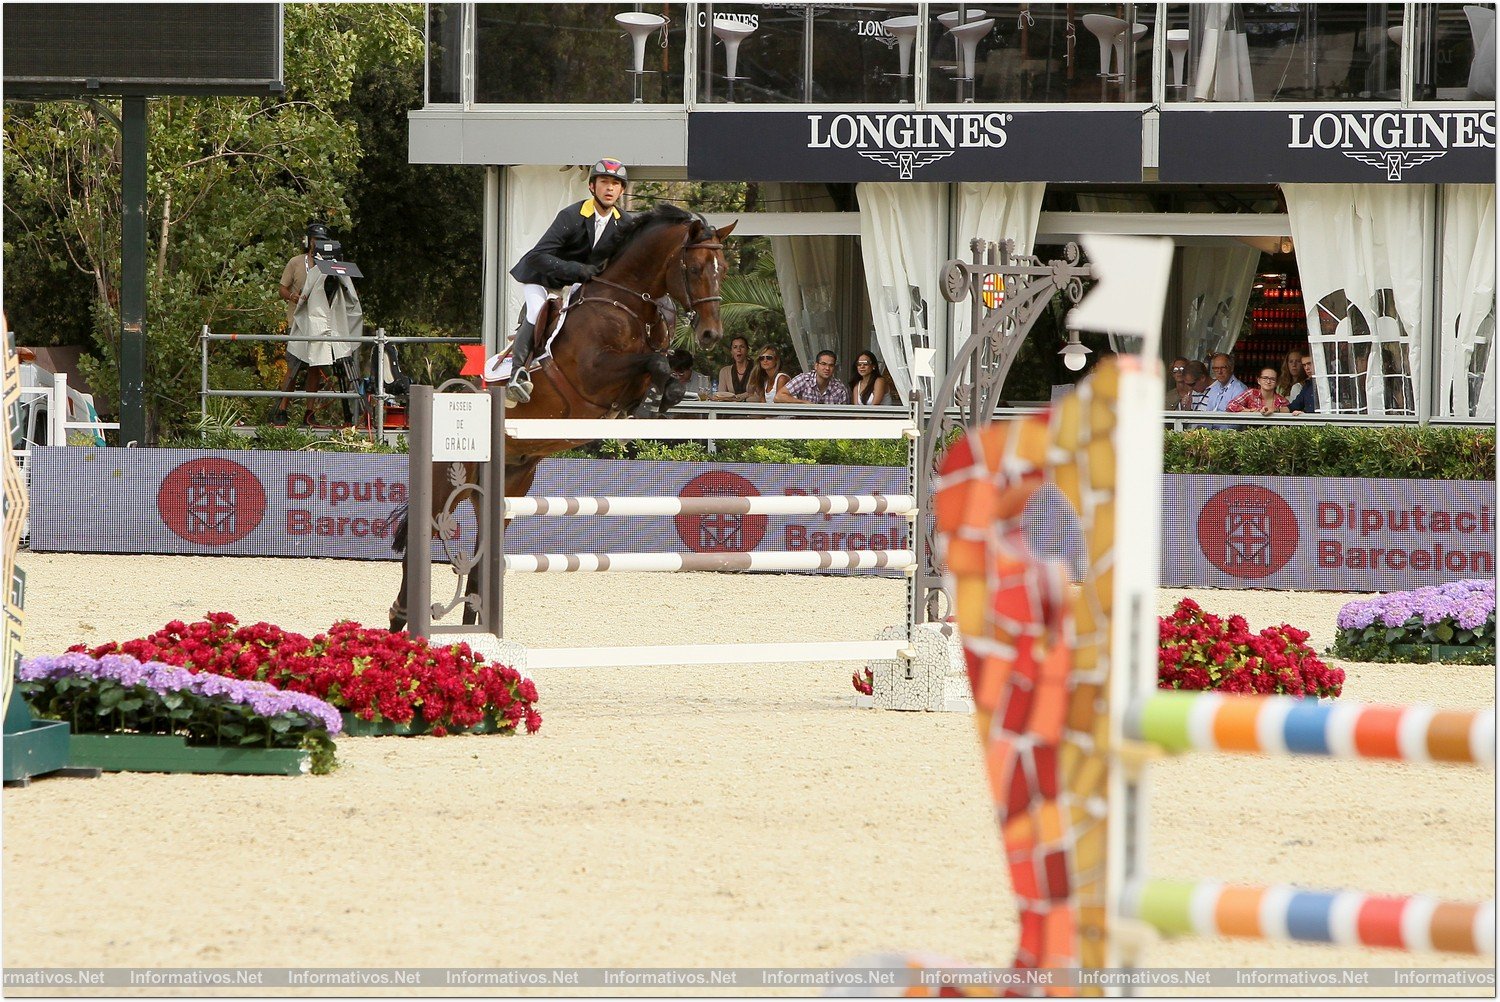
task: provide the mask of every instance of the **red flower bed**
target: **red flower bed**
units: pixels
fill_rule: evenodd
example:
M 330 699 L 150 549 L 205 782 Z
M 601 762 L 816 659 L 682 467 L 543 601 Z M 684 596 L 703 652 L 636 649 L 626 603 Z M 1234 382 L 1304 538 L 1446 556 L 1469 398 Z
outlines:
M 115 653 L 130 654 L 142 662 L 159 661 L 192 671 L 267 682 L 283 690 L 311 694 L 364 720 L 409 723 L 420 713 L 434 736 L 475 726 L 490 714 L 509 731 L 523 725 L 528 734 L 538 731 L 543 720 L 534 707 L 538 697 L 534 684 L 506 665 L 487 664 L 463 642 L 437 648 L 403 633 L 341 621 L 311 639 L 264 622 L 241 627 L 232 614 L 218 612 L 190 625 L 176 620 L 147 637 L 89 648 L 81 644 L 68 648 L 96 658 Z
M 1246 620 L 1237 614 L 1225 619 L 1206 613 L 1192 599 L 1182 599 L 1170 616 L 1159 618 L 1158 687 L 1163 689 L 1208 690 L 1245 694 L 1284 694 L 1330 698 L 1340 695 L 1345 673 L 1322 662 L 1306 643 L 1309 633 L 1286 624 L 1263 629 L 1257 634 L 1250 634 Z M 856 672 L 852 679 L 855 690 L 865 695 L 873 695 L 873 674 L 868 669 Z
M 1160 618 L 1158 684 L 1162 689 L 1207 690 L 1244 694 L 1284 694 L 1330 698 L 1340 695 L 1345 672 L 1324 664 L 1306 643 L 1309 633 L 1286 624 L 1250 633 L 1245 619 L 1237 614 L 1225 619 L 1204 612 L 1193 600 L 1183 598 L 1170 616 Z

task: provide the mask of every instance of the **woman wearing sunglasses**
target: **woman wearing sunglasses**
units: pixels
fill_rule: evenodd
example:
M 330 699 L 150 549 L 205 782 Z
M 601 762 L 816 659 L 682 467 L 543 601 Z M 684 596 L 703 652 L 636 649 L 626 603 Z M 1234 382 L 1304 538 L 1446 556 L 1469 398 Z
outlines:
M 756 362 L 755 367 L 749 378 L 748 400 L 773 403 L 777 394 L 790 378 L 781 368 L 779 351 L 774 345 L 765 345 L 756 352 Z
M 880 405 L 885 402 L 889 386 L 888 381 L 882 372 L 876 356 L 871 351 L 861 351 L 856 358 L 853 376 L 849 382 L 851 401 L 857 405 Z

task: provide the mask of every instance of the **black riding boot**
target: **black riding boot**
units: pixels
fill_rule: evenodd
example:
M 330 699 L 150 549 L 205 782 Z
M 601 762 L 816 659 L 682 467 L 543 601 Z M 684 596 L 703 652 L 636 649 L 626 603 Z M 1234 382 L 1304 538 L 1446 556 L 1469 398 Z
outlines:
M 526 368 L 531 356 L 535 331 L 534 324 L 523 319 L 515 337 L 511 350 L 512 366 L 509 382 L 506 388 L 507 407 L 528 402 L 531 395 L 531 380 Z

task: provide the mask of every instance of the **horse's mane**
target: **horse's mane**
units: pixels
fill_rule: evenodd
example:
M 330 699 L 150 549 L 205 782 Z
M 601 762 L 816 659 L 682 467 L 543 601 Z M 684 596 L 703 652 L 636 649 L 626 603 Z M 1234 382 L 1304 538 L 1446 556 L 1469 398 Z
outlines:
M 676 205 L 669 203 L 659 203 L 648 211 L 634 215 L 618 227 L 619 239 L 618 248 L 614 256 L 630 244 L 633 239 L 646 230 L 657 225 L 689 223 L 700 217 Z

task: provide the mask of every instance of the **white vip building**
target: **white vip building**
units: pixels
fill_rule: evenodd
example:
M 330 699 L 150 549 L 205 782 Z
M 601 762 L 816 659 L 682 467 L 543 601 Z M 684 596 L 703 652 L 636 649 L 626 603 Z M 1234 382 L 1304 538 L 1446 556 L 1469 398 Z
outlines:
M 410 114 L 410 160 L 485 169 L 485 340 L 503 343 L 519 310 L 518 290 L 505 274 L 561 207 L 587 194 L 578 166 L 609 155 L 629 164 L 637 203 L 652 181 L 700 181 L 735 209 L 710 219 L 740 218 L 737 236 L 763 237 L 774 260 L 788 328 L 803 367 L 825 345 L 847 360 L 865 347 L 876 351 L 904 396 L 913 338 L 929 338 L 942 366 L 968 335 L 968 305 L 950 306 L 939 293 L 938 272 L 976 237 L 1014 240 L 1017 252 L 1048 259 L 1081 233 L 1165 234 L 1177 244 L 1165 341 L 1166 357 L 1232 352 L 1241 379 L 1304 348 L 1313 356 L 1322 413 L 1493 422 L 1495 411 L 1495 15 L 1494 4 L 476 4 L 429 4 L 426 104 Z M 1040 320 L 1005 386 L 1012 400 L 1059 378 L 1060 319 Z

